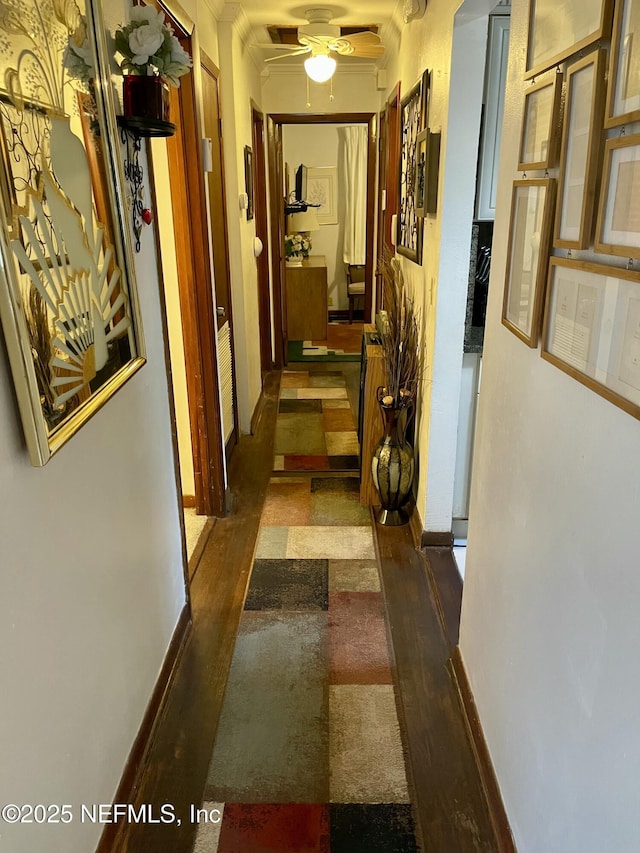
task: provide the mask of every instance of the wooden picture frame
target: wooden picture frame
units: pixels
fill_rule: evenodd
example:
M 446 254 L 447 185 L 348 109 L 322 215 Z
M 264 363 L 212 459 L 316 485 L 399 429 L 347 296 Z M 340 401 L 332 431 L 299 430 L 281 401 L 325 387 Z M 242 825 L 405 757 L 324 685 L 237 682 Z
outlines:
M 567 79 L 558 191 L 554 236 L 554 247 L 584 249 L 590 245 L 592 237 L 596 195 L 596 189 L 602 144 L 602 126 L 604 111 L 605 87 L 606 51 L 601 49 L 588 55 L 570 66 L 567 71 Z
M 556 185 L 555 179 L 514 180 L 513 186 L 506 274 L 503 301 L 502 322 L 514 334 L 532 348 L 537 346 L 539 338 L 544 290 L 552 227 Z
M 579 382 L 634 416 L 640 419 L 640 272 L 581 261 L 553 257 L 550 263 L 542 342 L 542 357 Z
M 437 213 L 437 208 L 441 136 L 440 132 L 435 133 L 426 128 L 419 135 L 417 141 L 416 174 L 414 189 L 414 200 L 417 217 L 423 217 Z
M 254 219 L 254 181 L 253 158 L 253 152 L 251 147 L 247 145 L 244 148 L 244 166 L 245 190 L 247 197 L 246 217 L 247 221 Z
M 415 185 L 417 165 L 417 147 L 418 137 L 424 129 L 426 120 L 425 113 L 428 108 L 428 97 L 429 73 L 425 71 L 421 79 L 401 101 L 400 112 L 400 125 L 401 131 L 399 173 L 399 189 L 396 248 L 397 252 L 420 265 L 422 261 L 423 219 L 417 213 L 415 206 Z
M 5 280 L 0 288 L 0 313 L 30 460 L 34 466 L 42 466 L 76 433 L 145 362 L 126 199 L 130 195 L 125 183 L 100 0 L 82 0 L 61 6 L 55 16 L 42 7 L 42 0 L 24 0 L 21 9 L 34 26 L 17 33 L 10 18 L 0 22 L 0 30 L 9 35 L 0 65 L 0 79 L 13 81 L 11 87 L 0 93 L 3 189 L 0 206 L 0 269 Z M 66 66 L 65 47 L 79 31 L 87 38 L 90 59 Z
M 305 200 L 310 204 L 319 206 L 314 209 L 320 225 L 329 225 L 338 224 L 338 169 L 335 165 L 327 167 L 308 167 L 307 176 L 307 195 Z
M 427 165 L 427 139 L 429 131 L 427 127 L 418 134 L 416 142 L 416 167 L 414 189 L 414 203 L 416 216 L 423 218 L 426 213 L 426 187 Z
M 618 0 L 615 9 L 609 68 L 605 127 L 609 128 L 640 120 L 640 0 Z
M 529 31 L 525 79 L 533 78 L 610 34 L 613 0 L 530 0 L 529 9 Z
M 640 258 L 640 133 L 606 140 L 602 184 L 596 229 L 595 250 L 600 253 L 614 255 L 627 258 Z
M 554 72 L 552 75 L 530 86 L 525 93 L 524 109 L 518 167 L 519 171 L 548 169 L 556 165 L 560 138 L 559 121 L 563 76 L 562 72 Z

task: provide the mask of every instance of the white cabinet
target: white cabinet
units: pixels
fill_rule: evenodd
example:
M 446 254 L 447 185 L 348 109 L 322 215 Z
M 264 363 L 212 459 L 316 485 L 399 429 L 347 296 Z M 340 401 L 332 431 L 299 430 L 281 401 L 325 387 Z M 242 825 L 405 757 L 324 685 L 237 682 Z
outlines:
M 476 220 L 494 220 L 495 214 L 498 172 L 509 44 L 510 16 L 495 15 L 489 17 L 488 52 L 485 85 L 485 110 L 479 160 Z

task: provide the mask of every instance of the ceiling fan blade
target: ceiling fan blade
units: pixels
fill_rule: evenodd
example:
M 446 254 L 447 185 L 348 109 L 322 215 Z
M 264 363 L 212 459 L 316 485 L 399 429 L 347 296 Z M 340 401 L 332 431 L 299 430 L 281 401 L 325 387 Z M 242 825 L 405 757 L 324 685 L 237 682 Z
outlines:
M 351 53 L 348 54 L 349 56 L 356 57 L 376 59 L 383 55 L 385 51 L 384 45 L 372 45 L 355 46 Z
M 310 49 L 306 48 L 301 48 L 301 49 L 290 51 L 285 54 L 281 54 L 277 56 L 267 58 L 263 61 L 268 62 L 276 61 L 282 59 L 296 56 L 310 53 Z
M 380 36 L 375 33 L 368 31 L 362 31 L 346 35 L 341 37 L 341 40 L 345 40 L 351 42 L 355 46 L 356 44 L 360 45 L 369 44 L 380 44 L 381 41 Z
M 299 45 L 281 45 L 270 43 L 252 43 L 250 47 L 279 51 L 290 51 L 299 49 Z

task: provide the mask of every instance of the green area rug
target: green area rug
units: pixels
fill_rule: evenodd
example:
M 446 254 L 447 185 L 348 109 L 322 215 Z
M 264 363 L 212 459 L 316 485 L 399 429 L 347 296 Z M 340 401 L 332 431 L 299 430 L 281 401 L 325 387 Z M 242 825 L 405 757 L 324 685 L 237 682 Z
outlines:
M 312 347 L 311 342 L 295 341 L 288 341 L 288 362 L 359 362 L 361 358 L 360 354 L 351 354 L 329 349 L 323 346 L 317 347 Z

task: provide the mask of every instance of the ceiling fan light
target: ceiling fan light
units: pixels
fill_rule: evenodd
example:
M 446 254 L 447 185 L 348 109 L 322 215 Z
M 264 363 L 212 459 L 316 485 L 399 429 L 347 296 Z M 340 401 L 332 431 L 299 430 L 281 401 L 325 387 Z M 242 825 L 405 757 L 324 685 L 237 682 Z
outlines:
M 309 58 L 304 63 L 305 70 L 307 74 L 314 82 L 323 83 L 329 80 L 335 72 L 336 66 L 336 60 L 325 54 L 320 54 Z

